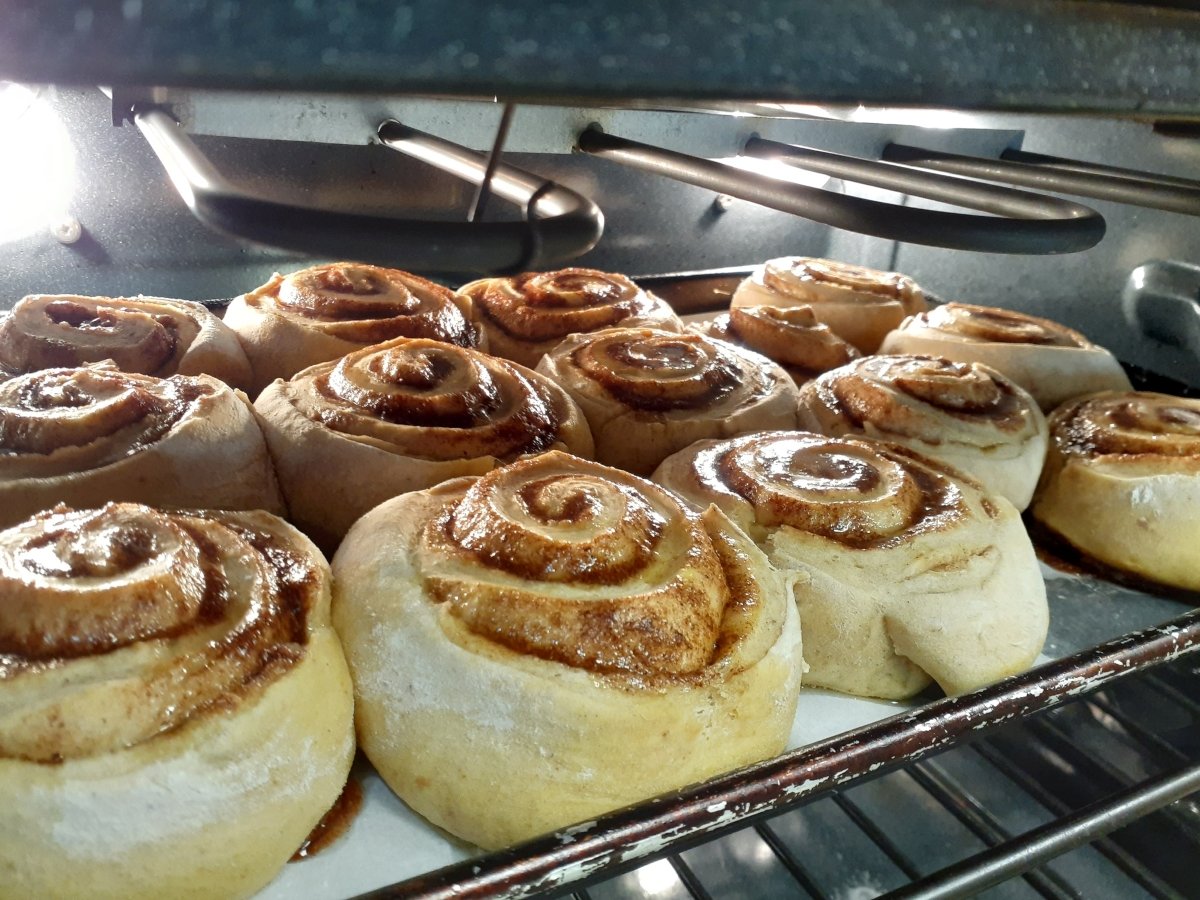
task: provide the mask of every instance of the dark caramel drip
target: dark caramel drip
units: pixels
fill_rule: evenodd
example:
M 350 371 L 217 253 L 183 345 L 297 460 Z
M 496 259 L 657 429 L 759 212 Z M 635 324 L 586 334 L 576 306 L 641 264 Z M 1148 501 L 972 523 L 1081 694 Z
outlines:
M 336 842 L 350 827 L 360 811 L 363 803 L 363 790 L 358 780 L 352 774 L 333 805 L 324 815 L 289 860 L 289 862 L 298 862 L 316 855 Z

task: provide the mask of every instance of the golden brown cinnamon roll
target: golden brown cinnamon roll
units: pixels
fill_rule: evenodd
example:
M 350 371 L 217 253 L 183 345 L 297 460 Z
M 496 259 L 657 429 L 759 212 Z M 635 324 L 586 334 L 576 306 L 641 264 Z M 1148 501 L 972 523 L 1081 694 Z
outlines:
M 556 271 L 477 280 L 461 287 L 458 292 L 473 303 L 487 336 L 489 352 L 534 368 L 543 356 L 569 334 L 593 332 L 612 327 L 648 327 L 671 331 L 682 331 L 682 324 L 669 305 L 655 295 L 643 290 L 624 275 L 583 268 L 570 268 Z
M 9 375 L 111 360 L 123 371 L 159 376 L 208 374 L 241 389 L 250 386 L 250 365 L 235 335 L 219 318 L 196 302 L 149 297 L 117 298 L 64 295 L 31 295 L 20 300 L 0 324 L 0 370 Z
M 678 493 L 699 510 L 715 503 L 752 536 L 776 567 L 792 577 L 804 635 L 807 684 L 867 696 L 901 698 L 913 695 L 934 680 L 949 694 L 970 690 L 1027 668 L 1039 654 L 1049 625 L 1046 595 L 1035 553 L 1015 508 L 1005 499 L 984 493 L 975 481 L 899 445 L 862 438 L 832 438 L 801 432 L 768 432 L 722 441 L 702 441 L 666 459 L 653 479 Z
M 389 498 L 459 476 L 482 474 L 517 457 L 554 448 L 590 458 L 593 451 L 591 434 L 580 410 L 560 387 L 524 367 L 469 349 L 430 340 L 399 338 L 305 370 L 289 381 L 271 384 L 255 403 L 294 522 L 322 546 L 332 549 L 359 516 Z M 313 476 L 320 472 L 337 474 L 335 481 Z
M 1050 320 L 1010 310 L 956 303 L 949 303 L 907 320 L 884 340 L 880 352 L 890 354 L 918 354 L 938 356 L 960 361 L 984 363 L 1005 375 L 1029 392 L 1047 413 L 1068 399 L 1100 390 L 1130 390 L 1129 378 L 1113 355 L 1078 332 Z
M 822 373 L 846 364 L 860 356 L 856 349 L 818 321 L 811 307 L 799 306 L 786 308 L 766 306 L 736 308 L 711 320 L 691 327 L 697 333 L 730 342 L 757 352 L 781 365 L 799 387 Z
M 694 516 L 670 493 L 623 472 L 552 451 L 496 470 L 478 479 L 460 479 L 391 500 L 364 516 L 349 533 L 335 558 L 335 621 L 344 640 L 355 686 L 361 746 L 389 784 L 412 808 L 454 834 L 485 847 L 499 847 L 777 753 L 784 748 L 794 713 L 801 668 L 798 622 L 784 582 L 750 541 L 715 508 Z
M 1032 507 L 1034 517 L 1088 555 L 1106 564 L 1166 584 L 1200 591 L 1200 401 L 1148 392 L 1103 392 L 1064 405 L 1050 416 L 1051 445 L 1042 479 Z
M 865 354 L 874 353 L 887 333 L 898 326 L 905 317 L 924 311 L 928 306 L 921 288 L 908 276 L 830 260 L 805 257 L 785 257 L 765 262 L 738 286 L 731 301 L 733 308 L 761 306 L 787 307 L 794 306 L 810 306 L 817 320 Z
M 157 378 L 122 372 L 107 366 L 41 370 L 0 383 L 0 527 L 6 527 L 64 501 L 76 507 L 98 506 L 110 500 L 136 501 L 166 507 L 203 506 L 228 509 L 262 509 L 282 514 L 283 503 L 261 431 L 245 396 L 210 376 Z
M 352 694 L 344 657 L 329 621 L 330 581 L 327 564 L 305 538 L 281 520 L 262 512 L 165 512 L 133 504 L 78 511 L 60 507 L 0 533 L 0 796 L 0 895 L 7 897 L 247 897 L 273 877 L 337 797 L 345 782 L 353 755 Z
M 277 274 L 266 284 L 233 300 L 225 316 L 226 323 L 236 332 L 253 366 L 255 394 L 279 377 L 285 379 L 310 366 L 335 359 L 361 348 L 400 337 L 428 338 L 464 347 L 480 347 L 481 332 L 472 320 L 471 306 L 446 288 L 404 271 L 354 263 L 334 263 L 312 267 L 287 275 Z
M 1009 379 L 985 365 L 921 356 L 872 356 L 827 373 L 801 389 L 800 427 L 829 436 L 864 435 L 899 443 L 976 478 L 988 492 L 1005 497 L 1020 511 L 1029 506 L 1046 454 L 1048 432 L 1045 417 L 1032 397 Z
M 765 357 L 725 342 L 693 334 L 678 334 L 646 329 L 610 329 L 592 334 L 570 336 L 544 357 L 537 370 L 558 382 L 579 405 L 591 426 L 598 461 L 639 474 L 649 474 L 664 457 L 699 439 L 728 436 L 764 429 L 795 427 L 798 389 L 782 368 Z

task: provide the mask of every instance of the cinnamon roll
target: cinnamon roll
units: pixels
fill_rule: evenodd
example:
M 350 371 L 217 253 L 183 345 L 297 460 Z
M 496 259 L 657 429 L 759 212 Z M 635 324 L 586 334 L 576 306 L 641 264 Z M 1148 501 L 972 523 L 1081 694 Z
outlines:
M 761 306 L 787 307 L 794 306 L 810 306 L 817 320 L 865 354 L 875 353 L 887 333 L 898 326 L 906 317 L 924 311 L 927 305 L 923 291 L 912 279 L 904 275 L 831 260 L 805 257 L 786 257 L 766 261 L 742 282 L 734 293 L 731 304 L 735 308 Z
M 1048 432 L 1046 420 L 1033 397 L 1009 379 L 985 365 L 921 356 L 872 356 L 827 373 L 801 389 L 800 427 L 829 436 L 864 435 L 898 443 L 945 463 L 977 479 L 988 492 L 1005 497 L 1020 511 L 1029 506 L 1047 450 Z
M 715 508 L 693 515 L 671 494 L 634 476 L 555 451 L 497 469 L 478 479 L 463 478 L 393 499 L 367 514 L 351 529 L 335 558 L 334 620 L 344 641 L 355 687 L 360 744 L 386 781 L 412 808 L 452 834 L 484 847 L 499 847 L 778 753 L 784 748 L 795 710 L 801 669 L 799 624 L 784 581 L 754 545 Z
M 473 302 L 487 335 L 489 352 L 534 368 L 541 358 L 569 334 L 593 332 L 612 327 L 648 327 L 679 332 L 684 327 L 669 305 L 651 293 L 644 291 L 624 275 L 583 268 L 569 268 L 565 270 L 477 280 L 461 287 L 458 293 Z
M 0 533 L 0 814 L 0 895 L 7 897 L 245 897 L 268 883 L 342 791 L 353 756 L 352 692 L 345 660 L 329 620 L 329 568 L 314 547 L 284 521 L 263 512 L 164 512 L 135 504 L 114 504 L 80 512 L 60 506 Z
M 0 383 L 0 527 L 6 527 L 63 501 L 77 507 L 98 506 L 110 500 L 136 501 L 166 507 L 203 506 L 230 509 L 262 509 L 282 514 L 283 503 L 263 437 L 246 397 L 211 376 L 158 378 L 122 372 L 102 366 L 41 370 Z
M 1105 390 L 1129 390 L 1131 385 L 1121 365 L 1109 351 L 1089 341 L 1083 334 L 1050 320 L 1010 310 L 957 303 L 949 303 L 909 319 L 885 338 L 880 352 L 890 354 L 926 354 L 966 362 L 980 362 L 994 368 L 1028 391 L 1046 413 L 1075 396 Z
M 196 302 L 149 297 L 116 298 L 67 295 L 30 295 L 17 302 L 0 324 L 0 374 L 12 375 L 50 368 L 69 367 L 109 360 L 124 371 L 157 376 L 209 374 L 236 387 L 247 388 L 251 380 L 250 365 L 234 333 L 216 316 Z
M 522 455 L 560 448 L 588 458 L 594 453 L 591 434 L 580 410 L 560 387 L 524 367 L 479 352 L 431 340 L 399 338 L 305 370 L 289 381 L 272 383 L 255 402 L 293 520 L 322 547 L 333 549 L 358 517 L 386 499 L 460 476 L 481 474 Z M 334 482 L 314 476 L 316 472 L 338 473 Z
M 781 365 L 798 385 L 803 385 L 818 375 L 846 364 L 861 356 L 857 349 L 832 332 L 828 326 L 819 322 L 811 307 L 799 306 L 784 308 L 768 306 L 738 307 L 710 321 L 691 327 L 698 333 L 742 346 L 759 353 Z
M 1048 630 L 1046 592 L 1034 551 L 1016 510 L 1005 498 L 988 495 L 971 479 L 899 445 L 863 438 L 832 438 L 801 432 L 768 432 L 722 441 L 702 441 L 666 459 L 653 478 L 701 510 L 715 503 L 764 549 L 773 565 L 792 578 L 804 635 L 807 684 L 859 695 L 899 699 L 915 694 L 934 680 L 949 694 L 971 690 L 1028 667 L 1040 652 Z
M 641 475 L 649 474 L 664 457 L 700 439 L 729 436 L 763 429 L 796 427 L 798 389 L 782 368 L 765 357 L 725 342 L 693 334 L 679 334 L 646 329 L 610 329 L 590 334 L 569 336 L 543 358 L 537 370 L 558 382 L 579 405 L 591 427 L 598 461 Z
M 253 366 L 253 387 L 256 394 L 277 378 L 285 379 L 310 366 L 335 359 L 369 345 L 401 337 L 429 338 L 463 347 L 479 347 L 482 337 L 468 302 L 455 296 L 449 289 L 404 271 L 351 263 L 335 263 L 311 267 L 288 275 L 275 274 L 268 283 L 231 301 L 224 320 L 236 332 Z
M 1103 392 L 1064 405 L 1050 416 L 1051 445 L 1042 479 L 1031 510 L 1034 517 L 1084 553 L 1108 565 L 1158 582 L 1200 591 L 1200 401 L 1149 392 Z

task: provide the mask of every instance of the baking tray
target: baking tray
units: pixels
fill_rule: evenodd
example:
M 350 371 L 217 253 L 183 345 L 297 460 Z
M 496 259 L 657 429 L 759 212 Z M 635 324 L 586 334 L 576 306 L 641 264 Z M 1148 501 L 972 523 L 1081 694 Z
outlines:
M 523 897 L 545 892 L 558 893 L 629 869 L 660 853 L 680 851 L 794 806 L 823 791 L 874 776 L 1019 717 L 1036 714 L 1129 674 L 1200 650 L 1200 595 L 1136 582 L 1089 565 L 1034 527 L 1052 617 L 1046 646 L 1034 669 L 966 695 L 946 699 L 934 690 L 904 702 L 875 701 L 803 687 L 787 750 L 779 757 L 497 852 L 486 853 L 455 839 L 408 810 L 361 757 L 351 776 L 362 788 L 363 805 L 342 838 L 316 855 L 289 865 L 259 896 L 261 900 L 297 897 L 332 900 L 356 896 L 436 898 L 502 896 Z M 697 316 L 724 308 L 744 269 L 647 277 L 638 281 L 664 295 L 683 314 Z M 1127 365 L 1135 387 L 1198 397 L 1199 390 Z

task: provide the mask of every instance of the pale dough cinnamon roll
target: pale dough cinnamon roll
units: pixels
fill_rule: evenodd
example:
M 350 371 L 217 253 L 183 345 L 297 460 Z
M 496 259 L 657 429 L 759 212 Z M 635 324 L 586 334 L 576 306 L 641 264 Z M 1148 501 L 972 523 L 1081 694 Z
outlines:
M 191 375 L 208 374 L 239 388 L 250 387 L 251 367 L 235 334 L 215 315 L 196 302 L 149 297 L 116 298 L 67 295 L 30 295 L 19 301 L 0 324 L 0 373 L 12 374 L 112 360 L 123 371 L 166 377 L 176 374 Z
M 477 280 L 461 287 L 458 292 L 472 301 L 487 335 L 489 352 L 534 368 L 543 356 L 569 334 L 593 332 L 612 327 L 648 327 L 680 332 L 684 327 L 669 305 L 654 295 L 641 289 L 626 276 L 583 268 L 570 268 L 556 271 Z
M 1104 392 L 1067 403 L 1050 416 L 1051 448 L 1032 510 L 1034 517 L 1084 553 L 1106 564 L 1166 584 L 1200 591 L 1200 401 L 1149 392 Z
M 678 334 L 646 329 L 609 329 L 591 334 L 569 336 L 543 358 L 537 370 L 559 383 L 580 406 L 591 427 L 598 461 L 638 474 L 648 475 L 663 458 L 699 439 L 729 436 L 758 430 L 796 427 L 798 390 L 786 371 L 765 357 L 726 342 L 694 334 Z
M 340 793 L 354 755 L 351 685 L 342 651 L 329 621 L 330 579 L 327 565 L 307 539 L 281 520 L 263 512 L 163 512 L 135 504 L 76 511 L 61 506 L 0 533 L 0 816 L 0 897 L 217 898 L 249 896 L 275 876 Z
M 916 693 L 935 680 L 948 694 L 968 691 L 1027 668 L 1041 651 L 1048 627 L 1047 597 L 1035 553 L 1015 508 L 1003 497 L 991 496 L 965 476 L 899 445 L 862 438 L 832 438 L 801 432 L 768 432 L 722 441 L 702 441 L 666 459 L 653 478 L 700 509 L 715 503 L 751 535 L 778 569 L 792 576 L 804 635 L 807 684 L 860 695 L 900 699 Z
M 626 473 L 553 451 L 497 469 L 478 479 L 460 479 L 389 501 L 366 515 L 351 530 L 335 558 L 334 620 L 345 644 L 355 688 L 360 744 L 386 781 L 412 808 L 445 830 L 482 847 L 499 847 L 782 752 L 794 714 L 802 665 L 798 621 L 784 581 L 754 545 L 716 509 L 693 515 L 672 494 Z
M 832 332 L 828 326 L 818 321 L 811 307 L 800 306 L 790 307 L 755 306 L 734 308 L 712 320 L 692 327 L 697 333 L 727 341 L 760 353 L 781 365 L 799 386 L 822 373 L 844 365 L 861 356 L 856 348 Z
M 357 518 L 386 499 L 460 476 L 481 474 L 522 455 L 560 448 L 589 458 L 593 451 L 592 437 L 580 410 L 560 387 L 524 367 L 469 349 L 430 340 L 401 338 L 347 355 L 337 362 L 320 364 L 268 387 L 255 403 L 294 522 L 322 546 L 332 550 Z M 321 472 L 336 473 L 335 481 L 313 476 Z
M 742 282 L 734 293 L 731 304 L 735 308 L 761 306 L 810 306 L 816 319 L 865 354 L 875 353 L 886 334 L 896 327 L 908 316 L 924 311 L 927 305 L 923 291 L 912 279 L 904 275 L 831 260 L 805 257 L 786 257 L 766 261 Z
M 1000 373 L 984 365 L 923 356 L 871 356 L 826 373 L 801 389 L 800 428 L 831 436 L 864 435 L 898 443 L 951 466 L 977 479 L 988 492 L 1005 497 L 1020 511 L 1029 506 L 1047 450 L 1048 430 L 1045 417 L 1030 394 Z
M 880 352 L 888 354 L 917 354 L 938 356 L 965 362 L 981 362 L 997 370 L 1028 391 L 1048 413 L 1063 402 L 1080 395 L 1105 390 L 1129 390 L 1131 385 L 1121 365 L 1109 351 L 1089 341 L 1083 334 L 1050 320 L 1010 310 L 957 303 L 949 303 L 908 319 L 884 340 Z
M 62 502 L 78 507 L 98 506 L 112 500 L 136 501 L 166 507 L 202 506 L 226 509 L 261 509 L 282 514 L 285 509 L 262 434 L 246 396 L 209 376 L 159 378 L 126 373 L 104 366 L 41 370 L 0 383 L 0 527 L 6 527 Z
M 252 364 L 254 373 L 253 387 L 256 394 L 277 378 L 285 379 L 314 364 L 332 360 L 367 346 L 400 337 L 428 338 L 464 347 L 480 347 L 481 333 L 472 320 L 471 306 L 448 289 L 405 271 L 351 263 L 333 263 L 304 269 L 287 275 L 275 274 L 268 283 L 231 301 L 224 320 L 236 332 Z

